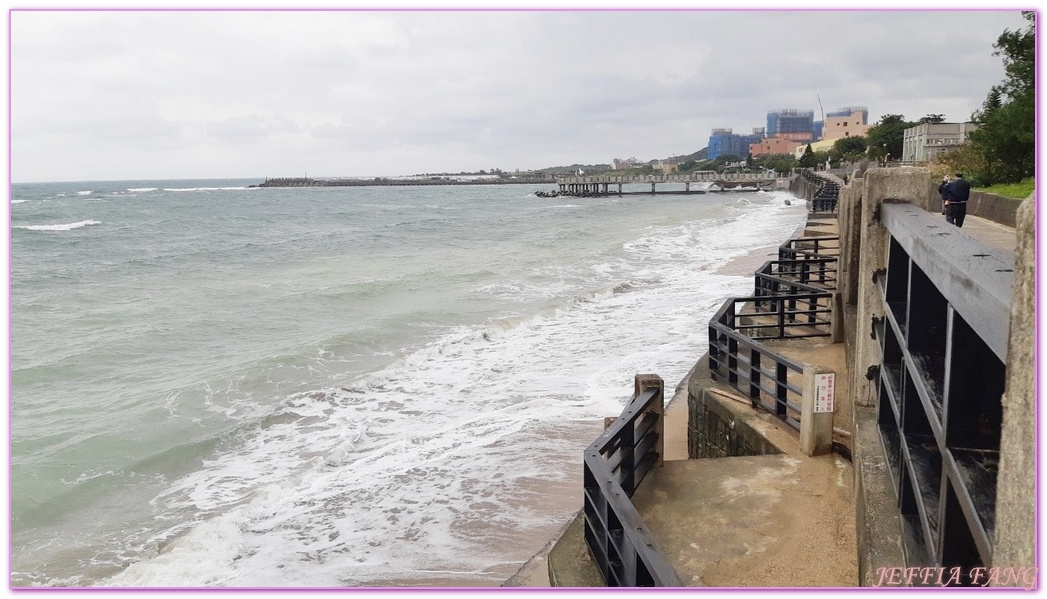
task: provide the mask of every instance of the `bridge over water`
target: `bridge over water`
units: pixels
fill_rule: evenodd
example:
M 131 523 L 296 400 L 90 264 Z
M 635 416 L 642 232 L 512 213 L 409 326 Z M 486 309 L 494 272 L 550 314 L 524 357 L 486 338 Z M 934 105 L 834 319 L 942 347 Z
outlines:
M 758 189 L 768 189 L 785 186 L 788 180 L 768 171 L 764 173 L 719 173 L 712 171 L 700 171 L 686 174 L 664 174 L 621 176 L 609 175 L 579 176 L 565 176 L 556 178 L 561 195 L 611 195 L 610 187 L 617 184 L 617 195 L 669 193 L 707 193 L 709 189 L 691 189 L 691 183 L 711 183 L 722 190 L 743 187 L 754 187 Z M 651 192 L 623 192 L 623 184 L 646 184 L 651 184 Z M 658 184 L 684 184 L 684 190 L 664 191 L 657 191 Z

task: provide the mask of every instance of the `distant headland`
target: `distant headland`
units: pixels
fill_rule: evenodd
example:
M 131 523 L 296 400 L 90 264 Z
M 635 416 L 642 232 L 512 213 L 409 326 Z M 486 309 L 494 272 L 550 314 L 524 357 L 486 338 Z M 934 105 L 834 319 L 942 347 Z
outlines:
M 269 187 L 327 187 L 350 186 L 419 186 L 442 185 L 493 185 L 516 184 L 547 184 L 557 182 L 554 175 L 471 175 L 453 176 L 446 176 L 383 177 L 367 178 L 351 178 L 317 179 L 304 177 L 298 178 L 282 178 L 266 179 L 263 183 L 247 186 L 252 188 Z

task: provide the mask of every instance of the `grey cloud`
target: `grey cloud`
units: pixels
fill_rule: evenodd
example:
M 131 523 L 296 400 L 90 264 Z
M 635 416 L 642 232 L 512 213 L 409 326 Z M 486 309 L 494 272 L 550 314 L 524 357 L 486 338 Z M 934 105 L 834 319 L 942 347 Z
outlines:
M 298 126 L 288 119 L 268 117 L 257 114 L 251 114 L 205 123 L 205 129 L 207 134 L 214 137 L 247 140 L 252 140 L 287 133 L 294 133 L 299 130 Z
M 563 162 L 607 162 L 616 155 L 652 158 L 704 148 L 712 127 L 731 127 L 740 132 L 764 125 L 766 111 L 782 108 L 816 108 L 819 95 L 826 110 L 865 104 L 874 120 L 890 112 L 913 118 L 939 111 L 951 119 L 967 118 L 1004 74 L 991 45 L 1003 30 L 1025 27 L 1017 11 L 750 11 L 266 12 L 13 12 L 12 13 L 12 167 L 15 180 L 134 178 L 169 167 L 169 178 L 202 176 L 202 163 L 216 176 L 277 175 L 274 165 L 335 175 L 371 175 L 484 168 L 535 168 Z M 86 164 L 56 158 L 64 148 L 111 147 L 120 157 Z

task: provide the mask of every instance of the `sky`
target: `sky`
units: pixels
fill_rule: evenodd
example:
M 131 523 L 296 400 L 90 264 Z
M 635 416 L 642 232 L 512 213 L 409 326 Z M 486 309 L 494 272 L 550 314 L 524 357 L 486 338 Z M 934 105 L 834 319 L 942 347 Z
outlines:
M 13 182 L 211 178 L 386 176 L 499 169 L 511 171 L 575 164 L 609 163 L 615 158 L 655 159 L 693 153 L 707 146 L 712 128 L 730 128 L 745 135 L 766 124 L 766 112 L 786 108 L 831 112 L 845 106 L 867 106 L 872 123 L 889 113 L 916 120 L 927 114 L 943 114 L 948 121 L 966 121 L 1005 74 L 992 46 L 1004 29 L 1019 30 L 1027 26 L 1017 10 L 829 11 L 690 10 L 284 11 L 29 11 L 10 12 L 10 175 Z

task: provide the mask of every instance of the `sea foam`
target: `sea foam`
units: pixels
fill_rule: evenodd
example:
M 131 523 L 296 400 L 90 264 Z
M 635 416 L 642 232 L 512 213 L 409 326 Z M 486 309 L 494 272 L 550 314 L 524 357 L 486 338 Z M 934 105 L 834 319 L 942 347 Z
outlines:
M 73 223 L 50 225 L 28 225 L 14 226 L 11 228 L 15 228 L 34 231 L 68 231 L 92 225 L 102 224 L 100 221 L 88 220 Z

